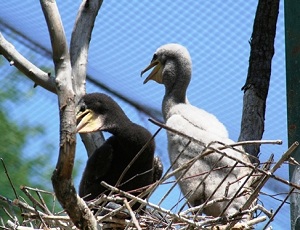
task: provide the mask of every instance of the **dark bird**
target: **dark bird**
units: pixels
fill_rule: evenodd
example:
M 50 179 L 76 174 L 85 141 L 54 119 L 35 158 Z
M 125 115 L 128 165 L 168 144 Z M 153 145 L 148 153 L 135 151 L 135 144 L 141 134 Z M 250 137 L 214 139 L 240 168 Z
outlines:
M 97 131 L 106 131 L 112 134 L 105 142 L 102 146 L 97 149 L 88 159 L 79 187 L 79 194 L 84 200 L 88 201 L 96 198 L 103 193 L 107 193 L 107 189 L 101 186 L 100 182 L 104 181 L 109 184 L 117 187 L 125 191 L 132 191 L 152 184 L 162 173 L 162 168 L 159 168 L 160 172 L 154 172 L 153 168 L 154 160 L 159 158 L 154 158 L 155 144 L 154 140 L 149 141 L 152 136 L 150 132 L 141 126 L 131 122 L 119 105 L 110 97 L 104 94 L 98 93 L 91 93 L 82 97 L 77 106 L 77 132 L 82 133 Z M 129 168 L 125 175 L 117 185 L 117 183 L 122 174 L 125 169 L 137 155 L 136 159 Z M 138 195 L 141 191 L 134 191 L 132 195 Z M 138 152 L 148 143 L 146 148 L 140 153 Z
M 182 136 L 167 131 L 168 141 L 168 149 L 170 160 L 173 165 L 173 170 L 183 165 L 203 151 L 206 146 L 215 141 L 230 144 L 235 143 L 228 138 L 228 133 L 224 125 L 213 115 L 190 104 L 187 99 L 186 94 L 187 88 L 190 82 L 192 71 L 192 62 L 188 50 L 180 44 L 166 44 L 157 49 L 149 66 L 144 69 L 141 73 L 142 74 L 154 67 L 152 71 L 143 83 L 153 80 L 165 86 L 165 94 L 162 103 L 162 112 L 166 125 L 198 140 L 201 144 L 194 142 L 190 143 L 187 148 L 188 139 Z M 203 204 L 207 199 L 212 200 L 218 198 L 226 197 L 230 198 L 237 192 L 244 180 L 246 180 L 242 178 L 250 173 L 250 169 L 239 164 L 240 167 L 235 167 L 231 173 L 228 172 L 236 162 L 226 157 L 220 159 L 221 155 L 217 153 L 213 153 L 201 158 L 195 162 L 179 182 L 180 188 L 187 198 L 190 205 L 195 206 Z M 237 212 L 247 200 L 248 195 L 241 195 L 233 201 L 225 211 L 223 211 L 228 203 L 228 199 L 222 202 L 217 202 L 203 210 L 204 213 L 211 216 L 218 216 L 222 213 L 226 215 Z M 227 148 L 224 152 L 248 163 L 250 162 L 247 156 L 243 154 Z M 206 179 L 207 173 L 214 168 L 215 164 L 220 170 L 213 170 Z M 227 173 L 230 174 L 220 186 L 221 181 L 225 178 Z M 176 159 L 183 150 L 183 152 L 177 161 Z M 214 148 L 222 145 L 214 144 Z M 245 187 L 249 187 L 250 179 L 249 181 Z M 175 175 L 178 178 L 180 174 Z M 216 193 L 213 192 L 217 189 Z

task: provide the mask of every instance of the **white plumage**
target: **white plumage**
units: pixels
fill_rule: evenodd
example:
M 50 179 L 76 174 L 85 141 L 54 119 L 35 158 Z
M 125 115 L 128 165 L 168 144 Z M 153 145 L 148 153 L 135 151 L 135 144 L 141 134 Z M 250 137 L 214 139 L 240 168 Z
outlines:
M 208 146 L 211 142 L 218 141 L 227 144 L 235 143 L 228 138 L 228 133 L 224 125 L 213 115 L 192 105 L 187 101 L 186 92 L 188 86 L 191 78 L 192 68 L 192 64 L 190 56 L 186 48 L 178 44 L 166 44 L 157 49 L 150 64 L 146 69 L 142 71 L 142 74 L 152 68 L 155 67 L 143 83 L 153 80 L 165 86 L 165 93 L 162 104 L 162 110 L 166 125 L 200 141 L 203 145 L 193 142 L 186 148 L 188 139 L 167 131 L 168 139 L 168 150 L 171 163 L 174 163 L 173 169 L 178 168 L 203 151 L 204 146 Z M 235 194 L 245 179 L 242 177 L 250 174 L 250 169 L 238 164 L 221 185 L 220 183 L 235 163 L 235 161 L 225 157 L 220 160 L 221 154 L 214 153 L 197 160 L 179 182 L 180 188 L 185 195 L 192 206 L 200 205 L 206 201 L 218 187 L 217 192 L 213 195 L 211 199 L 220 198 L 225 196 L 229 198 Z M 223 211 L 229 201 L 222 201 L 214 204 L 204 210 L 205 214 L 213 216 L 219 216 Z M 238 211 L 247 200 L 248 195 L 243 194 L 234 200 L 224 214 L 232 214 Z M 250 163 L 248 157 L 231 149 L 225 149 L 226 154 L 233 156 L 239 159 Z M 213 170 L 206 179 L 205 177 L 216 163 L 218 170 Z M 175 160 L 182 150 L 184 151 L 176 162 Z M 214 147 L 221 147 L 221 144 L 213 144 Z M 227 194 L 225 193 L 228 183 L 230 183 Z M 177 178 L 181 175 L 178 172 Z M 249 181 L 245 187 L 251 182 Z

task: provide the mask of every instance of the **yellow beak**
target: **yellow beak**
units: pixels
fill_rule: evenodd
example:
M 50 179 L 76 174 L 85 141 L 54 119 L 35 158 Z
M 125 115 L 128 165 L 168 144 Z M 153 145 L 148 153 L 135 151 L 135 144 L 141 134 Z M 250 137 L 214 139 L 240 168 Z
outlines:
M 77 127 L 76 128 L 76 132 L 80 133 L 84 133 L 93 132 L 99 130 L 100 130 L 103 125 L 103 123 L 101 117 L 90 109 L 87 109 L 83 112 L 78 112 L 76 116 Z
M 145 68 L 141 73 L 141 76 L 146 72 L 152 68 L 155 67 L 149 75 L 144 81 L 143 84 L 147 83 L 149 80 L 153 80 L 160 84 L 162 84 L 162 67 L 161 63 L 157 60 L 153 60 L 150 64 L 150 65 Z

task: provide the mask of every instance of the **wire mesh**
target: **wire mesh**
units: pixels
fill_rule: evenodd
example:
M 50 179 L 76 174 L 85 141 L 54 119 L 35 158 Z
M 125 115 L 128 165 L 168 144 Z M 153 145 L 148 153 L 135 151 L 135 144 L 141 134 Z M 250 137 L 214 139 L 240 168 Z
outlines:
M 93 34 L 90 50 L 88 72 L 94 79 L 120 93 L 127 98 L 156 111 L 160 111 L 163 89 L 152 85 L 145 88 L 139 78 L 140 71 L 150 60 L 155 49 L 163 43 L 174 42 L 182 43 L 189 48 L 193 61 L 193 78 L 188 94 L 190 102 L 213 113 L 222 120 L 229 130 L 231 139 L 237 140 L 240 125 L 242 97 L 240 90 L 246 77 L 249 53 L 249 41 L 257 1 L 218 1 L 187 1 L 183 2 L 173 1 L 158 1 L 129 3 L 125 1 L 105 2 L 99 14 Z M 32 169 L 31 184 L 42 189 L 51 189 L 50 176 L 54 167 L 58 150 L 58 119 L 57 98 L 39 87 L 33 89 L 33 83 L 19 74 L 14 82 L 16 88 L 27 96 L 18 101 L 6 101 L 1 109 L 5 110 L 11 119 L 19 125 L 33 126 L 37 124 L 45 128 L 41 135 L 31 135 L 22 149 L 22 159 L 26 161 L 34 156 L 40 156 L 46 159 L 49 164 L 38 167 L 28 166 Z M 50 41 L 40 8 L 38 3 L 29 5 L 23 1 L 5 1 L 0 3 L 0 29 L 7 39 L 12 42 L 21 53 L 38 66 L 53 73 L 50 48 Z M 278 161 L 287 148 L 285 87 L 283 3 L 282 1 L 278 23 L 270 89 L 268 98 L 264 139 L 282 139 L 284 143 L 280 146 L 263 145 L 260 158 L 262 162 L 268 161 L 270 153 L 275 153 L 275 161 Z M 260 200 L 267 210 L 276 210 L 290 190 L 288 186 L 271 177 L 260 193 Z M 131 104 L 120 99 L 110 92 L 88 81 L 87 92 L 101 91 L 110 94 L 122 107 L 132 120 L 146 127 L 153 133 L 157 127 L 148 122 L 148 116 L 136 110 Z M 80 1 L 57 1 L 59 6 L 68 39 L 70 38 L 74 20 Z M 157 154 L 162 158 L 166 169 L 170 166 L 167 151 L 165 132 L 160 132 L 157 137 Z M 80 177 L 86 157 L 86 151 L 78 139 L 77 156 L 77 169 L 74 175 L 75 185 L 79 184 Z M 0 88 L 6 88 L 12 80 L 12 68 L 0 57 L 2 65 L 0 69 Z M 274 227 L 285 228 L 289 219 L 288 200 L 273 221 Z M 162 207 L 180 209 L 173 201 L 185 199 L 176 185 L 174 190 L 162 203 Z M 167 183 L 161 185 L 149 200 L 155 204 L 159 203 L 161 194 L 167 192 L 174 183 Z M 287 179 L 287 163 L 276 171 L 280 178 Z M 48 172 L 48 178 L 38 176 L 42 169 Z M 10 160 L 10 154 L 0 153 L 6 162 Z M 24 170 L 19 162 L 10 167 Z M 3 187 L 10 188 L 7 182 Z M 0 170 L 0 174 L 4 176 L 4 171 Z

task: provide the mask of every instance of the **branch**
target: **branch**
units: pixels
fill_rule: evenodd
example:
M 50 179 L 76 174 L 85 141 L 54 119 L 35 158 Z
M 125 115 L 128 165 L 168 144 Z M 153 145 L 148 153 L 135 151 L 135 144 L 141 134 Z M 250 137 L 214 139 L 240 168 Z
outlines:
M 4 38 L 4 37 L 0 32 L 0 54 L 2 55 L 9 61 L 10 65 L 13 65 L 33 81 L 38 85 L 42 86 L 42 87 L 51 92 L 56 93 L 55 83 L 53 77 L 49 76 L 49 74 L 43 71 L 37 67 L 18 52 L 13 45 Z
M 103 1 L 101 0 L 87 0 L 83 1 L 80 7 L 73 30 L 71 39 L 70 48 L 70 52 L 72 69 L 74 78 L 73 84 L 73 88 L 77 96 L 80 98 L 85 94 L 87 59 L 90 41 L 92 32 L 96 18 L 96 17 L 101 6 Z
M 92 213 L 88 208 L 85 203 L 77 194 L 74 187 L 72 179 L 72 174 L 74 163 L 76 143 L 76 137 L 75 100 L 75 94 L 72 87 L 72 71 L 69 53 L 65 35 L 56 2 L 52 0 L 40 0 L 41 4 L 48 28 L 51 40 L 56 77 L 56 85 L 59 103 L 60 119 L 60 145 L 58 162 L 52 176 L 52 182 L 55 193 L 61 205 L 66 211 L 75 225 L 81 229 L 97 229 L 97 223 Z
M 92 32 L 97 15 L 103 1 L 101 0 L 87 0 L 83 1 L 80 7 L 73 30 L 71 39 L 70 50 L 70 54 L 72 70 L 72 74 L 74 77 L 73 84 L 73 88 L 75 92 L 75 102 L 77 103 L 80 98 L 84 95 L 86 91 L 85 87 L 86 79 L 86 74 L 88 54 L 89 46 Z M 95 132 L 91 133 L 80 134 L 81 137 L 87 151 L 88 156 L 91 156 L 93 152 L 103 144 L 104 138 L 101 132 Z
M 252 39 L 250 43 L 251 47 L 247 80 L 245 84 L 241 89 L 244 90 L 243 107 L 243 112 L 241 124 L 241 132 L 239 137 L 239 141 L 250 140 L 261 140 L 264 130 L 264 125 L 266 102 L 268 92 L 271 73 L 271 64 L 274 53 L 274 43 L 276 31 L 276 26 L 279 8 L 279 0 L 259 0 L 253 27 Z M 245 151 L 254 156 L 257 157 L 260 150 L 260 145 L 251 145 L 249 146 L 245 146 Z

